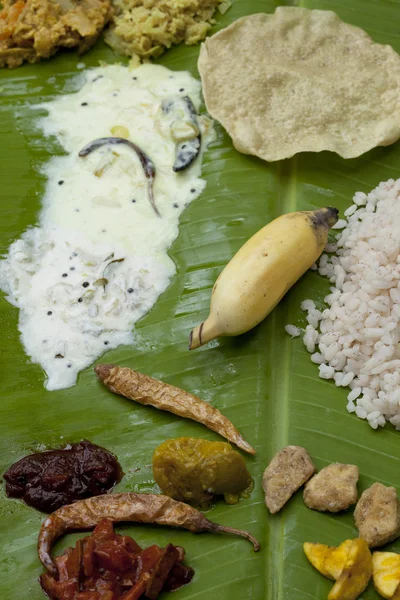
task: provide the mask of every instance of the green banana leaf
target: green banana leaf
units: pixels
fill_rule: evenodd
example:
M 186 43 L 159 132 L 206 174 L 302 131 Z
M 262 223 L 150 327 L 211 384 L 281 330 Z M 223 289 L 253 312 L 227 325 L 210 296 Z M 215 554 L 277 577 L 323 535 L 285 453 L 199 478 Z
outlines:
M 345 210 L 356 190 L 369 191 L 381 181 L 400 176 L 400 143 L 370 152 L 359 159 L 345 161 L 330 153 L 300 155 L 283 163 L 271 164 L 237 153 L 220 126 L 217 140 L 204 157 L 205 192 L 182 214 L 179 238 L 169 252 L 177 265 L 177 274 L 150 314 L 138 324 L 135 346 L 109 351 L 104 360 L 137 369 L 198 394 L 225 413 L 257 449 L 256 458 L 245 457 L 256 486 L 250 498 L 233 507 L 220 502 L 206 515 L 217 522 L 251 531 L 261 541 L 262 549 L 257 555 L 245 540 L 209 534 L 196 534 L 160 527 L 120 526 L 142 544 L 181 544 L 187 551 L 187 561 L 196 571 L 194 582 L 174 594 L 174 598 L 203 600 L 217 597 L 221 600 L 306 600 L 326 598 L 332 584 L 311 568 L 301 551 L 304 540 L 336 544 L 357 534 L 351 513 L 332 517 L 306 509 L 299 492 L 276 517 L 267 514 L 260 481 L 263 471 L 273 454 L 287 443 L 306 446 L 319 469 L 333 461 L 356 463 L 360 469 L 360 491 L 377 480 L 387 485 L 400 485 L 400 434 L 390 426 L 376 431 L 346 411 L 346 391 L 322 380 L 299 339 L 293 341 L 283 332 L 286 323 L 305 324 L 299 305 L 303 298 L 313 297 L 321 306 L 329 284 L 315 273 L 309 271 L 266 320 L 249 334 L 233 339 L 222 339 L 190 354 L 187 349 L 189 330 L 207 315 L 211 288 L 219 272 L 244 241 L 270 220 L 283 213 L 329 205 Z M 29 452 L 87 438 L 116 453 L 126 473 L 117 491 L 158 492 L 151 470 L 152 451 L 163 440 L 183 435 L 220 439 L 204 427 L 109 394 L 96 380 L 92 368 L 83 372 L 76 387 L 58 392 L 45 392 L 41 368 L 26 359 L 17 330 L 17 310 L 0 298 L 1 363 L 0 472 Z M 39 167 L 59 148 L 36 131 L 27 105 L 73 90 L 79 60 L 92 67 L 101 59 L 112 63 L 120 59 L 100 41 L 84 58 L 65 52 L 38 65 L 0 72 L 0 252 L 5 252 L 9 244 L 28 226 L 35 224 L 45 183 Z M 0 596 L 1 600 L 43 599 L 38 582 L 41 566 L 36 555 L 37 534 L 43 515 L 15 500 L 6 499 L 2 485 L 0 501 Z M 342 19 L 364 28 L 377 42 L 390 44 L 400 53 L 399 0 L 304 0 L 297 5 L 336 11 Z M 279 3 L 272 0 L 236 0 L 214 29 L 222 28 L 239 17 L 254 12 L 272 12 Z M 181 47 L 168 51 L 159 61 L 171 69 L 187 69 L 196 75 L 198 47 Z M 68 535 L 56 546 L 57 552 L 76 541 L 77 535 Z M 378 598 L 371 585 L 361 598 Z M 400 542 L 389 546 L 400 552 Z

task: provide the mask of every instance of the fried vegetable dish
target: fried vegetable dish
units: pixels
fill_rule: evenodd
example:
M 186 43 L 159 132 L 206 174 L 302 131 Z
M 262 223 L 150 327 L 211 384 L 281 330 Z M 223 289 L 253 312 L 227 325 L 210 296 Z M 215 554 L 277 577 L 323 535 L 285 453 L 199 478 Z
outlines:
M 3 8 L 0 12 L 0 67 L 17 67 L 25 61 L 32 63 L 51 56 L 60 48 L 77 48 L 80 53 L 84 52 L 92 46 L 112 15 L 110 0 L 5 0 L 1 3 Z
M 208 505 L 215 495 L 223 495 L 225 500 L 229 504 L 234 504 L 238 502 L 241 496 L 248 497 L 253 485 L 252 480 L 242 456 L 232 449 L 230 445 L 224 442 L 211 442 L 206 440 L 186 437 L 165 441 L 155 451 L 153 457 L 153 472 L 155 480 L 165 494 L 177 500 L 202 507 Z
M 370 547 L 378 547 L 390 542 L 397 538 L 400 534 L 400 506 L 395 487 L 387 487 L 377 482 L 363 492 L 356 506 L 354 514 L 355 523 L 361 537 L 365 539 Z
M 168 544 L 165 549 L 155 545 L 142 549 L 131 537 L 114 534 L 112 520 L 104 519 L 99 522 L 91 536 L 78 540 L 74 548 L 69 548 L 60 556 L 55 559 L 58 573 L 58 579 L 46 572 L 40 576 L 40 584 L 50 600 L 137 600 L 143 596 L 150 600 L 156 600 L 161 591 L 173 591 L 190 582 L 194 574 L 194 570 L 182 564 L 185 554 L 184 549 Z
M 86 441 L 65 447 L 67 448 L 36 453 L 23 458 L 9 468 L 4 475 L 7 496 L 21 499 L 29 505 L 44 512 L 51 512 L 74 501 L 106 493 L 117 483 L 121 480 L 123 473 L 120 465 L 114 455 L 105 449 Z
M 358 466 L 335 463 L 324 468 L 310 479 L 305 485 L 303 496 L 306 506 L 312 509 L 324 512 L 325 511 L 334 513 L 346 510 L 357 501 L 357 483 L 359 476 Z
M 267 507 L 272 514 L 278 513 L 290 498 L 314 473 L 316 469 L 310 457 L 305 449 L 299 446 L 287 446 L 277 453 L 273 458 L 264 472 L 262 485 L 265 493 L 265 502 Z

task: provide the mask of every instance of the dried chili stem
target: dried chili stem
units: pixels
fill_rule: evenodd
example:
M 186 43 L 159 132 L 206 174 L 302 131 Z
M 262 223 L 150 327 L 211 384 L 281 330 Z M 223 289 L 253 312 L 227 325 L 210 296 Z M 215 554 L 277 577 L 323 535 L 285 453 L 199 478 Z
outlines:
M 102 383 L 113 392 L 144 405 L 150 405 L 162 410 L 168 411 L 179 416 L 191 419 L 203 424 L 253 456 L 256 452 L 252 446 L 244 440 L 237 428 L 219 411 L 208 403 L 203 401 L 196 396 L 178 388 L 125 367 L 101 364 L 95 366 L 95 371 Z
M 58 538 L 69 531 L 94 528 L 102 518 L 107 518 L 114 522 L 133 522 L 164 525 L 182 528 L 196 533 L 206 531 L 218 533 L 228 533 L 246 538 L 253 544 L 255 552 L 260 549 L 259 542 L 250 533 L 211 522 L 199 511 L 192 507 L 163 495 L 127 493 L 107 494 L 86 499 L 62 507 L 53 513 L 43 522 L 38 539 L 38 553 L 40 561 L 51 574 L 57 575 L 57 569 L 50 554 L 52 546 Z

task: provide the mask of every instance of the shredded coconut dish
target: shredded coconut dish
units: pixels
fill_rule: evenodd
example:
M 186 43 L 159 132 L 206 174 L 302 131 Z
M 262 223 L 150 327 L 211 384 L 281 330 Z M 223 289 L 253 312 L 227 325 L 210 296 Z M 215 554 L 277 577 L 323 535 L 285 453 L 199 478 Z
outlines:
M 105 40 L 116 52 L 128 56 L 138 56 L 144 58 L 155 58 L 159 56 L 167 49 L 182 42 L 188 45 L 196 44 L 204 39 L 215 22 L 213 16 L 217 8 L 222 15 L 230 6 L 230 0 L 113 0 L 112 4 L 115 12 L 111 26 L 105 32 Z
M 303 339 L 313 362 L 319 365 L 319 376 L 324 379 L 333 379 L 337 386 L 349 387 L 347 410 L 366 420 L 374 430 L 388 422 L 400 431 L 400 185 L 400 179 L 380 183 L 378 187 L 368 194 L 357 192 L 350 207 L 345 212 L 346 221 L 339 221 L 335 228 L 344 228 L 337 238 L 337 244 L 327 246 L 327 250 L 335 253 L 330 256 L 323 254 L 319 262 L 318 270 L 321 275 L 328 277 L 332 284 L 331 293 L 324 299 L 328 306 L 325 310 L 320 311 L 312 300 L 305 300 L 301 307 L 307 314 L 308 323 Z M 302 330 L 289 324 L 285 330 L 294 337 L 299 336 Z

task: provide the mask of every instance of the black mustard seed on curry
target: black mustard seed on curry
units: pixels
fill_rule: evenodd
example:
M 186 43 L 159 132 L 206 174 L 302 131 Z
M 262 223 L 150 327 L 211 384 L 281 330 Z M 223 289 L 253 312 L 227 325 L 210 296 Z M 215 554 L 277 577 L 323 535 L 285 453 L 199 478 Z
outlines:
M 51 512 L 74 501 L 106 493 L 117 483 L 121 480 L 123 473 L 117 458 L 107 450 L 88 441 L 83 441 L 63 449 L 40 452 L 26 456 L 11 466 L 3 476 L 6 483 L 6 493 L 8 497 L 20 498 L 27 504 L 44 512 Z

